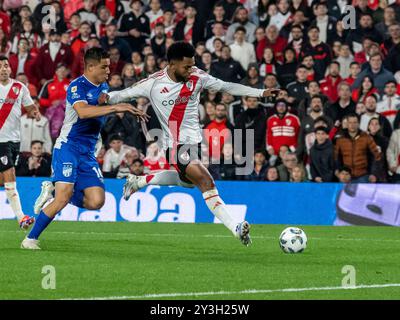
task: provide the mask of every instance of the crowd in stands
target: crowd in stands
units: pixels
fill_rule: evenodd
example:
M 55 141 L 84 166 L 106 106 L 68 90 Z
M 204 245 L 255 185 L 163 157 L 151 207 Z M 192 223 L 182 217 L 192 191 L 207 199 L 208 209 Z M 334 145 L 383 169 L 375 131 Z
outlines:
M 101 47 L 109 52 L 111 61 L 109 83 L 110 91 L 128 87 L 167 65 L 166 50 L 175 41 L 186 41 L 196 46 L 196 66 L 225 81 L 240 83 L 255 88 L 280 89 L 276 96 L 260 99 L 249 97 L 235 97 L 225 93 L 206 91 L 202 93 L 199 117 L 204 133 L 202 153 L 203 161 L 215 179 L 229 180 L 315 182 L 400 182 L 400 0 L 200 0 L 195 1 L 173 0 L 41 0 L 2 0 L 0 4 L 0 53 L 9 57 L 13 77 L 26 84 L 42 115 L 39 120 L 24 115 L 21 122 L 21 155 L 17 173 L 22 176 L 49 176 L 52 146 L 59 133 L 64 119 L 66 90 L 70 81 L 83 73 L 83 54 L 89 47 Z M 149 123 L 138 122 L 130 114 L 119 113 L 108 116 L 102 131 L 103 144 L 97 155 L 105 177 L 125 178 L 130 172 L 138 175 L 170 168 L 162 151 L 149 132 L 160 127 L 151 104 L 144 97 L 131 102 L 151 115 Z M 254 144 L 251 174 L 238 175 L 236 168 L 242 166 L 238 150 L 245 150 L 248 143 Z M 52 28 L 46 16 L 45 6 L 52 6 L 56 13 L 56 29 Z M 246 136 L 245 130 L 253 130 L 254 138 Z M 343 12 L 346 5 L 353 6 L 349 14 Z M 348 22 L 353 19 L 355 24 L 353 29 Z

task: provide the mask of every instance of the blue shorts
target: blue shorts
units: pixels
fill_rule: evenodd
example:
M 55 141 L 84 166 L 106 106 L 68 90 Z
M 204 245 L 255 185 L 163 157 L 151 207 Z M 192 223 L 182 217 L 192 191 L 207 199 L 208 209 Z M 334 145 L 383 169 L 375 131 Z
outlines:
M 70 143 L 62 143 L 61 148 L 54 148 L 53 152 L 52 165 L 53 174 L 52 177 L 54 182 L 61 182 L 74 184 L 74 192 L 81 192 L 87 188 L 92 187 L 99 187 L 104 188 L 103 176 L 96 158 L 95 158 L 94 153 L 82 145 Z

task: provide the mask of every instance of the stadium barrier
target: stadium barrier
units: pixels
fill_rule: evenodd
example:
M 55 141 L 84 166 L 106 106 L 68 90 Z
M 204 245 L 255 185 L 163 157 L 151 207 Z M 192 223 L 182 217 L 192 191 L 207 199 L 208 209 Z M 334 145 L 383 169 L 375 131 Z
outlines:
M 315 225 L 392 225 L 400 226 L 400 185 L 351 184 L 345 186 L 341 184 L 331 183 L 318 184 L 314 183 L 287 183 L 218 181 L 217 186 L 221 196 L 226 203 L 235 220 L 240 221 L 245 219 L 254 224 Z M 92 211 L 82 209 L 69 205 L 57 216 L 55 220 L 72 221 L 105 221 L 158 222 L 203 223 L 220 223 L 209 211 L 203 200 L 201 192 L 196 189 L 187 189 L 179 187 L 169 187 L 149 186 L 136 193 L 126 202 L 122 197 L 123 180 L 105 179 L 106 199 L 104 207 L 100 210 Z M 40 191 L 42 178 L 25 178 L 19 177 L 17 183 L 23 208 L 27 214 L 31 213 L 34 202 Z M 0 192 L 0 219 L 11 219 L 15 218 L 9 205 L 3 188 Z

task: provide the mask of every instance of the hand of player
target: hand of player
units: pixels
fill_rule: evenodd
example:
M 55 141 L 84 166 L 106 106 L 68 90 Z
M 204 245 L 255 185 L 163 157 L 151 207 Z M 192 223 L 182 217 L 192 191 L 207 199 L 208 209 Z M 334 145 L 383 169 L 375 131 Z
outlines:
M 139 118 L 139 119 L 143 121 L 147 121 L 149 120 L 149 116 L 146 113 L 139 109 L 127 103 L 122 103 L 114 106 L 116 108 L 116 112 L 128 112 Z
M 101 93 L 98 98 L 98 103 L 99 105 L 103 105 L 107 104 L 107 103 L 109 99 L 109 95 L 106 93 Z
M 267 97 L 276 96 L 279 94 L 280 90 L 278 89 L 265 89 L 263 93 L 263 97 Z

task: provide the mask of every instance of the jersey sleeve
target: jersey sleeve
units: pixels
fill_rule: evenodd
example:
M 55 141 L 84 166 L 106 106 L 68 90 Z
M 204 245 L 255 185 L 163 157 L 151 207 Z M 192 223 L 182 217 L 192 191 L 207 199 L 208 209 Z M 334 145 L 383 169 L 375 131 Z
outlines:
M 110 104 L 114 104 L 119 103 L 125 101 L 129 101 L 139 97 L 144 97 L 148 99 L 151 86 L 154 80 L 149 78 L 146 78 L 123 90 L 119 91 L 115 91 L 108 93 L 109 97 L 110 97 L 108 103 Z
M 67 103 L 71 105 L 72 107 L 75 103 L 79 102 L 83 102 L 87 103 L 85 90 L 84 90 L 83 86 L 78 83 L 74 83 L 68 86 L 67 93 L 66 97 Z
M 21 91 L 22 97 L 22 106 L 25 107 L 34 105 L 34 101 L 32 99 L 28 89 L 25 85 L 22 85 Z
M 204 89 L 218 91 L 226 92 L 232 95 L 237 96 L 263 97 L 264 89 L 257 89 L 239 84 L 230 82 L 225 82 L 206 73 L 206 72 L 199 70 L 198 72 Z

